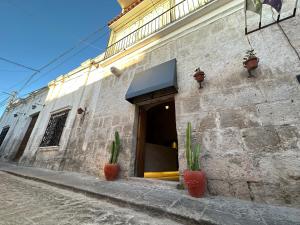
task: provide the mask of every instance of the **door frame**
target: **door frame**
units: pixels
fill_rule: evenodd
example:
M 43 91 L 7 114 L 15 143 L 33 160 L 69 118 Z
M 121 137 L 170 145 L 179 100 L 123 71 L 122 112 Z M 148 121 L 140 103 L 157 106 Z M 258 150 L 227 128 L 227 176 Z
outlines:
M 146 110 L 142 107 L 139 107 L 138 114 L 138 123 L 137 136 L 136 155 L 136 174 L 134 174 L 138 177 L 144 177 L 144 151 L 146 134 L 146 130 L 147 114 Z
M 21 158 L 22 157 L 27 146 L 29 140 L 31 136 L 33 130 L 37 122 L 39 116 L 39 112 L 36 113 L 30 116 L 31 119 L 25 133 L 19 146 L 17 152 L 16 151 L 14 158 L 13 156 L 13 161 L 18 162 Z M 34 120 L 34 125 L 33 123 Z
M 138 110 L 138 116 L 137 114 L 138 120 L 137 128 L 136 141 L 136 146 L 135 167 L 135 176 L 143 178 L 144 176 L 145 155 L 144 152 L 146 138 L 147 122 L 147 110 L 157 105 L 167 102 L 173 101 L 175 106 L 175 124 L 176 122 L 176 107 L 174 95 L 170 96 L 169 94 L 169 96 L 165 96 L 161 98 L 152 99 L 151 101 L 144 102 L 138 105 L 137 104 Z

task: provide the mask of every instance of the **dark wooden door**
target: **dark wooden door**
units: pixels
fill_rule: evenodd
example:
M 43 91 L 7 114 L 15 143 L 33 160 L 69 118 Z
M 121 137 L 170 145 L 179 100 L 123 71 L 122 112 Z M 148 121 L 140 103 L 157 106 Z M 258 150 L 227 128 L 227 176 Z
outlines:
M 146 135 L 146 117 L 147 115 L 146 110 L 140 107 L 139 112 L 138 129 L 137 138 L 137 142 L 136 161 L 136 175 L 139 177 L 144 177 L 144 150 Z
M 37 114 L 33 116 L 32 117 L 32 118 L 28 128 L 23 139 L 16 155 L 14 159 L 14 161 L 19 161 L 19 160 L 23 154 L 26 147 L 31 134 L 34 127 L 36 123 L 38 116 L 38 114 Z

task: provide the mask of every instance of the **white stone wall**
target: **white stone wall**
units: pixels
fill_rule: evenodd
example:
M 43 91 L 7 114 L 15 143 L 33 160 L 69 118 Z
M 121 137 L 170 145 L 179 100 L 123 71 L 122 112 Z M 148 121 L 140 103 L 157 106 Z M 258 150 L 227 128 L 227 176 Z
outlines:
M 40 114 L 41 119 L 39 122 L 37 127 L 33 130 L 33 138 L 29 141 L 23 157 L 21 159 L 21 163 L 26 164 L 24 165 L 31 164 L 38 166 L 54 169 L 58 169 L 68 142 L 69 137 L 74 121 L 77 115 L 77 109 L 84 106 L 80 106 L 83 94 L 86 88 L 86 84 L 87 80 L 90 75 L 89 68 L 87 68 L 71 77 L 63 76 L 59 77 L 54 81 L 49 84 L 49 92 L 46 98 L 44 107 Z M 64 110 L 70 110 L 68 116 L 60 141 L 59 146 L 44 147 L 40 147 L 41 142 L 47 127 L 51 114 Z
M 202 23 L 193 20 L 193 26 L 189 25 L 183 28 L 174 36 L 170 35 L 155 43 L 104 67 L 86 69 L 62 80 L 62 76 L 50 85 L 50 90 L 46 100 L 46 106 L 41 113 L 38 126 L 34 131 L 21 161 L 26 165 L 40 166 L 49 168 L 82 172 L 103 177 L 103 167 L 109 157 L 109 149 L 114 132 L 118 130 L 122 139 L 122 149 L 119 160 L 123 176 L 134 176 L 134 169 L 136 145 L 137 107 L 125 101 L 125 94 L 135 74 L 176 57 L 177 65 L 179 93 L 175 97 L 177 130 L 179 142 L 179 161 L 181 173 L 186 167 L 184 152 L 185 129 L 188 121 L 193 123 L 193 143 L 200 142 L 202 147 L 201 164 L 208 178 L 208 194 L 215 195 L 232 196 L 243 199 L 275 204 L 300 206 L 300 86 L 295 76 L 300 73 L 300 60 L 279 27 L 275 25 L 249 35 L 250 41 L 260 59 L 259 68 L 254 72 L 255 78 L 248 78 L 248 74 L 242 64 L 244 54 L 250 47 L 244 33 L 244 17 L 243 8 L 236 11 L 228 11 Z M 66 107 L 71 109 L 59 146 L 55 148 L 38 148 L 45 131 L 51 113 Z M 293 45 L 300 53 L 300 17 L 298 12 L 297 17 L 280 23 Z M 193 79 L 193 72 L 199 66 L 207 75 L 203 89 L 198 90 L 198 85 Z M 119 77 L 115 77 L 109 72 L 111 66 L 116 66 L 124 73 Z M 85 115 L 77 115 L 78 107 L 87 108 Z
M 46 88 L 39 92 L 32 94 L 21 102 L 12 106 L 9 110 L 5 111 L 1 118 L 0 125 L 0 131 L 4 126 L 9 126 L 10 128 L 0 148 L 0 155 L 1 159 L 6 160 L 12 160 L 15 156 L 24 136 L 31 121 L 31 116 L 39 112 L 43 109 L 43 104 L 44 104 L 48 89 Z M 32 109 L 32 105 L 36 105 L 36 108 Z M 14 113 L 18 115 L 17 117 L 14 117 Z M 38 121 L 41 119 L 39 116 Z

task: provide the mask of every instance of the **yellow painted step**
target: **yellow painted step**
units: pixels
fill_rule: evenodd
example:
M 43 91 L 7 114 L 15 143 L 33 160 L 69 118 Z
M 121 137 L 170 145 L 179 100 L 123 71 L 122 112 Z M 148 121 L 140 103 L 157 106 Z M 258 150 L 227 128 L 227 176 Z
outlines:
M 149 178 L 156 179 L 167 180 L 178 181 L 179 179 L 179 171 L 166 171 L 162 172 L 145 172 L 144 174 L 144 178 Z

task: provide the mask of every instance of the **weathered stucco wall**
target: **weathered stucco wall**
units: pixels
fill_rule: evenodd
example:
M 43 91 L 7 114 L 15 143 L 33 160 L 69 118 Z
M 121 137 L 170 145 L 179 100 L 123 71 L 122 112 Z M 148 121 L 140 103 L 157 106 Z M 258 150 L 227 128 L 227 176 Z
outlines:
M 122 149 L 119 160 L 123 176 L 133 176 L 136 146 L 137 107 L 125 101 L 125 94 L 133 77 L 136 73 L 175 58 L 177 62 L 179 92 L 175 97 L 177 130 L 179 142 L 179 163 L 181 173 L 186 167 L 184 153 L 185 131 L 188 120 L 193 124 L 193 143 L 200 142 L 202 149 L 201 164 L 207 175 L 208 181 L 208 193 L 212 195 L 234 196 L 238 198 L 262 202 L 300 206 L 300 86 L 295 76 L 300 73 L 300 61 L 281 29 L 275 25 L 249 35 L 250 41 L 260 59 L 259 68 L 254 72 L 255 78 L 250 78 L 241 64 L 246 50 L 250 48 L 244 33 L 244 14 L 242 9 L 206 24 L 201 24 L 187 28 L 177 35 L 169 38 L 133 57 L 128 56 L 114 64 L 123 69 L 122 77 L 115 77 L 108 72 L 111 66 L 83 71 L 76 76 L 52 86 L 46 101 L 46 106 L 40 116 L 44 119 L 34 131 L 34 136 L 26 150 L 22 162 L 27 165 L 34 165 L 50 168 L 84 172 L 103 177 L 103 167 L 109 157 L 109 149 L 114 132 L 118 130 L 122 139 Z M 47 125 L 51 112 L 69 106 L 71 109 L 59 147 L 40 149 L 39 145 Z M 300 53 L 300 15 L 281 24 L 294 47 Z M 200 91 L 192 76 L 198 66 L 208 75 Z M 85 116 L 76 114 L 76 112 L 78 107 L 87 108 Z
M 162 47 L 151 54 L 161 55 L 166 54 L 165 58 L 174 57 L 178 58 L 178 81 L 180 89 L 179 93 L 176 97 L 177 125 L 180 148 L 180 165 L 181 171 L 185 169 L 184 148 L 184 139 L 186 124 L 190 120 L 194 128 L 193 132 L 195 140 L 201 143 L 203 153 L 201 158 L 202 166 L 208 176 L 208 190 L 210 194 L 233 196 L 245 199 L 271 203 L 300 205 L 300 163 L 299 159 L 300 135 L 300 87 L 295 76 L 300 73 L 300 61 L 277 24 L 248 36 L 260 59 L 260 66 L 255 72 L 256 78 L 248 79 L 246 73 L 241 64 L 244 52 L 249 46 L 243 32 L 243 12 L 240 11 L 215 22 L 171 43 L 168 51 L 163 51 Z M 280 23 L 299 53 L 300 52 L 299 37 L 300 23 L 299 14 L 296 18 Z M 196 82 L 192 82 L 192 70 L 199 65 L 208 75 L 203 89 L 198 90 Z
M 87 80 L 90 75 L 89 68 L 79 72 L 72 77 L 59 77 L 53 82 L 49 83 L 49 92 L 45 101 L 45 106 L 39 115 L 42 118 L 32 133 L 33 138 L 29 140 L 23 156 L 20 161 L 23 165 L 31 165 L 53 169 L 59 169 L 61 161 L 64 156 L 64 152 L 66 148 L 74 121 L 76 117 L 78 108 L 81 107 L 80 104 L 86 85 Z M 42 140 L 50 118 L 52 114 L 63 110 L 70 110 L 65 125 L 60 141 L 59 146 L 49 147 L 40 147 Z
M 47 95 L 48 90 L 49 89 L 45 88 L 37 93 L 33 93 L 26 99 L 22 100 L 18 103 L 13 104 L 8 110 L 4 112 L 3 116 L 1 117 L 0 128 L 1 131 L 4 126 L 9 126 L 10 128 L 0 148 L 0 156 L 2 160 L 13 160 L 17 152 L 29 125 L 31 121 L 31 116 L 41 111 Z M 32 109 L 32 105 L 36 105 L 36 108 Z M 41 120 L 40 116 L 36 124 Z M 14 114 L 17 114 L 17 117 L 14 117 Z
M 111 143 L 114 137 L 114 132 L 119 131 L 122 141 L 122 149 L 119 162 L 122 168 L 122 175 L 133 175 L 132 171 L 134 158 L 134 141 L 133 129 L 134 123 L 135 107 L 124 100 L 124 97 L 129 84 L 129 75 L 118 78 L 114 76 L 109 76 L 98 81 L 89 87 L 86 92 L 85 102 L 88 112 L 83 120 L 76 118 L 70 139 L 68 145 L 65 160 L 62 166 L 63 169 L 87 172 L 99 176 L 103 176 L 103 170 L 104 164 L 108 162 Z M 97 96 L 95 94 L 97 89 L 98 91 Z

